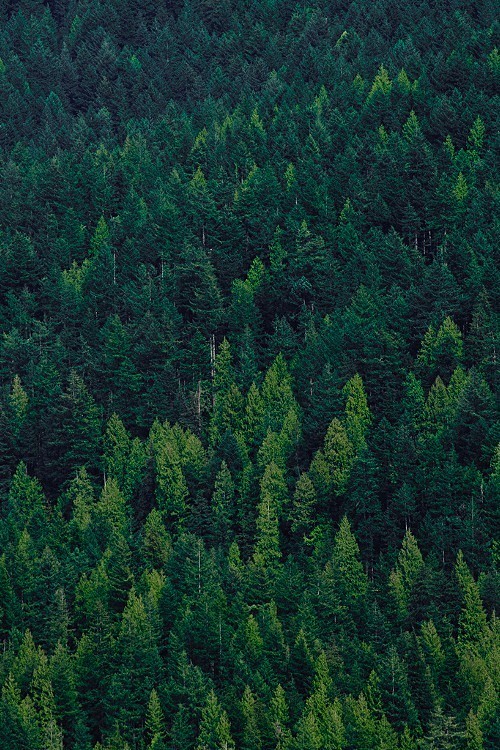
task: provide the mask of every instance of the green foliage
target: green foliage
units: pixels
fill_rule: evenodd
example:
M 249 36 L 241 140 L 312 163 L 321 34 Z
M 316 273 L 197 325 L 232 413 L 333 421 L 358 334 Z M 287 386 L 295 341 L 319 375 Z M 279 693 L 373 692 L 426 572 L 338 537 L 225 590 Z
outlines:
M 316 492 L 313 484 L 308 474 L 302 473 L 296 484 L 291 512 L 292 524 L 292 531 L 301 531 L 305 533 L 309 532 L 314 522 L 313 513 L 316 503 Z
M 392 87 L 392 83 L 390 79 L 387 71 L 383 65 L 381 65 L 377 73 L 373 82 L 372 87 L 369 94 L 369 99 L 373 98 L 379 93 L 385 96 L 390 94 Z
M 367 400 L 363 382 L 360 376 L 356 374 L 347 382 L 343 389 L 343 393 L 345 400 L 345 427 L 348 438 L 353 446 L 355 452 L 358 453 L 365 447 L 367 431 L 372 419 Z
M 275 463 L 270 463 L 265 470 L 260 485 L 260 503 L 258 507 L 258 515 L 256 523 L 257 529 L 257 542 L 255 548 L 256 557 L 272 569 L 281 558 L 279 535 L 279 520 L 288 498 L 287 488 L 283 473 Z
M 494 4 L 416 3 L 239 2 L 234 1 L 0 1 L 0 168 L 0 721 L 2 750 L 199 750 L 203 748 L 361 750 L 444 748 L 491 750 L 500 746 L 498 638 L 500 473 L 498 387 L 498 122 L 496 101 L 500 69 Z
M 464 560 L 461 552 L 459 552 L 455 569 L 456 574 L 462 595 L 463 603 L 462 611 L 459 621 L 458 648 L 476 649 L 480 652 L 483 651 L 488 634 L 487 618 L 483 608 L 478 588 Z
M 416 540 L 412 533 L 408 530 L 405 534 L 398 556 L 395 567 L 391 572 L 389 579 L 389 590 L 394 598 L 399 616 L 403 618 L 407 616 L 409 603 L 414 587 L 418 581 L 424 565 L 424 562 Z
M 231 737 L 229 720 L 226 713 L 221 707 L 214 692 L 209 693 L 205 707 L 203 708 L 198 738 L 196 746 L 197 750 L 230 750 L 235 747 L 234 743 Z
M 463 347 L 462 336 L 458 328 L 451 318 L 447 317 L 436 332 L 431 325 L 426 333 L 417 359 L 420 366 L 427 376 L 433 378 L 437 373 L 444 378 L 448 379 L 453 371 L 461 362 L 463 354 Z
M 156 422 L 151 431 L 151 441 L 155 462 L 155 469 L 157 486 L 156 495 L 159 509 L 169 525 L 176 526 L 180 524 L 185 513 L 188 490 L 185 478 L 182 469 L 179 447 L 172 430 L 167 424 L 164 428 Z
M 344 605 L 353 605 L 367 594 L 368 582 L 360 558 L 359 547 L 350 527 L 348 519 L 345 515 L 341 521 L 340 526 L 335 536 L 331 561 L 333 580 L 336 591 Z

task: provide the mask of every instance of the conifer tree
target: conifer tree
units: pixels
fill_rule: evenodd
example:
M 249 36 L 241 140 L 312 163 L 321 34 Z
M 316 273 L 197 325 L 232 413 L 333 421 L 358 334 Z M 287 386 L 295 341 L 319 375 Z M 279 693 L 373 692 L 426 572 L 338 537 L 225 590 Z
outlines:
M 22 529 L 27 528 L 36 538 L 40 538 L 45 519 L 44 504 L 44 499 L 40 483 L 36 479 L 29 477 L 26 465 L 22 461 L 18 466 L 14 475 L 9 492 L 7 504 L 9 521 L 15 534 L 18 535 Z
M 197 750 L 232 750 L 235 746 L 230 733 L 230 724 L 227 714 L 222 708 L 214 692 L 210 691 L 205 706 L 202 712 L 200 727 L 196 746 Z
M 149 747 L 152 750 L 162 750 L 166 747 L 165 742 L 166 733 L 165 722 L 157 691 L 153 688 L 151 692 L 147 709 L 145 726 L 150 738 Z
M 213 506 L 214 540 L 218 544 L 227 546 L 232 519 L 234 512 L 234 507 L 235 487 L 227 465 L 224 460 L 215 480 L 214 494 L 212 500 Z
M 302 473 L 296 484 L 293 500 L 293 504 L 290 512 L 292 523 L 292 531 L 301 531 L 305 536 L 310 532 L 314 523 L 314 518 L 313 514 L 317 500 L 315 488 L 308 474 Z
M 295 740 L 295 746 L 297 749 L 302 748 L 305 750 L 321 750 L 322 744 L 321 736 L 317 720 L 313 712 L 307 711 L 301 718 L 299 722 L 296 739 Z
M 275 463 L 271 463 L 267 466 L 261 481 L 260 500 L 256 524 L 257 528 L 257 542 L 255 548 L 255 554 L 270 571 L 274 570 L 281 557 L 279 534 L 279 521 L 288 497 L 287 487 L 282 472 Z
M 461 552 L 458 553 L 455 569 L 463 600 L 463 606 L 459 621 L 458 646 L 461 650 L 465 648 L 477 653 L 483 654 L 486 645 L 485 641 L 488 637 L 488 624 L 477 585 L 470 572 Z
M 147 517 L 143 529 L 142 543 L 144 555 L 152 567 L 156 568 L 160 568 L 164 566 L 171 556 L 172 552 L 172 546 L 171 539 L 166 530 L 161 514 L 157 509 L 153 509 Z
M 131 588 L 121 620 L 116 646 L 117 662 L 110 684 L 107 698 L 108 712 L 108 722 L 111 727 L 116 720 L 118 726 L 124 727 L 124 732 L 132 740 L 137 737 L 144 718 L 144 709 L 151 697 L 151 692 L 160 675 L 160 660 L 151 619 L 146 611 L 142 598 Z
M 391 572 L 389 580 L 389 588 L 391 593 L 394 598 L 399 617 L 403 619 L 408 616 L 408 608 L 411 595 L 413 588 L 417 582 L 422 570 L 424 564 L 423 559 L 416 540 L 412 533 L 408 530 L 405 534 L 395 567 Z
M 421 742 L 421 745 L 424 750 L 430 750 L 434 748 L 442 748 L 442 750 L 451 750 L 461 744 L 464 738 L 464 732 L 459 726 L 454 716 L 445 714 L 441 707 L 437 707 L 433 715 L 428 731 Z
M 262 746 L 261 736 L 258 724 L 256 701 L 248 685 L 245 688 L 241 701 L 241 712 L 243 716 L 244 723 L 241 747 L 244 750 L 259 750 Z
M 353 447 L 355 452 L 358 453 L 366 446 L 366 437 L 367 431 L 371 423 L 372 417 L 368 405 L 363 382 L 358 373 L 347 382 L 343 389 L 345 401 L 345 427 L 347 436 Z
M 298 414 L 298 406 L 295 399 L 292 388 L 292 379 L 289 373 L 287 365 L 283 356 L 279 354 L 267 372 L 263 382 L 261 391 L 263 412 L 264 416 L 263 423 L 263 428 L 266 432 L 269 427 L 273 431 L 279 433 L 290 410 L 295 410 Z
M 178 446 L 170 428 L 163 429 L 158 425 L 151 432 L 154 447 L 156 476 L 156 495 L 159 509 L 168 524 L 175 527 L 181 525 L 186 512 L 186 501 L 188 494 L 188 490 L 182 469 Z
M 291 733 L 288 727 L 289 721 L 289 713 L 285 693 L 281 685 L 278 685 L 272 696 L 270 701 L 268 718 L 270 726 L 270 733 L 273 750 L 287 750 L 291 746 L 292 740 Z
M 347 429 L 351 429 L 346 420 L 346 428 L 338 419 L 334 418 L 331 423 L 326 434 L 324 442 L 324 454 L 330 469 L 331 485 L 335 495 L 342 495 L 346 488 L 355 449 L 354 443 L 349 439 Z
M 117 532 L 111 539 L 109 549 L 105 555 L 107 575 L 109 583 L 109 590 L 108 599 L 111 610 L 118 614 L 122 612 L 127 600 L 133 581 L 133 574 L 130 568 L 131 555 L 130 548 L 125 537 Z
M 361 562 L 359 547 L 355 537 L 351 530 L 348 519 L 345 515 L 341 521 L 339 528 L 335 536 L 332 557 L 327 566 L 335 594 L 343 605 L 352 608 L 367 594 L 368 581 Z
M 108 421 L 103 443 L 104 459 L 104 468 L 106 473 L 106 477 L 115 479 L 119 487 L 123 489 L 128 465 L 130 450 L 130 438 L 121 420 L 116 413 L 113 413 Z

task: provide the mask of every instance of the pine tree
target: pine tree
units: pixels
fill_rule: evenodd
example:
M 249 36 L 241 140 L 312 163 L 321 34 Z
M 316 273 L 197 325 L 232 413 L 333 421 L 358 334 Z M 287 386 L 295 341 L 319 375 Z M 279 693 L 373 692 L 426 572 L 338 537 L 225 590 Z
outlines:
M 367 431 L 372 421 L 372 417 L 368 405 L 363 382 L 358 373 L 347 382 L 343 389 L 343 393 L 345 400 L 345 427 L 348 438 L 354 449 L 355 453 L 359 453 L 366 445 L 366 439 Z
M 107 394 L 108 408 L 107 414 L 113 410 L 119 413 L 128 424 L 133 423 L 137 416 L 137 412 L 134 407 L 137 399 L 137 394 L 141 393 L 141 376 L 132 360 L 132 344 L 128 328 L 124 325 L 118 315 L 110 315 L 101 331 L 101 337 L 103 341 L 103 349 L 101 363 L 103 383 Z M 112 262 L 116 265 L 116 251 Z M 113 271 L 114 277 L 116 277 L 116 270 Z
M 444 666 L 446 657 L 442 645 L 441 639 L 432 620 L 422 623 L 421 630 L 421 640 L 426 660 L 429 666 L 430 671 L 435 684 L 439 685 L 440 679 Z
M 339 528 L 335 536 L 331 560 L 327 565 L 327 572 L 334 590 L 334 594 L 342 605 L 354 609 L 365 596 L 368 588 L 368 581 L 361 562 L 359 547 L 346 516 L 343 516 Z
M 212 500 L 213 511 L 214 541 L 218 544 L 227 547 L 230 534 L 232 519 L 234 512 L 234 507 L 235 487 L 229 470 L 225 461 L 223 461 L 215 480 L 214 494 Z
M 126 536 L 129 530 L 129 510 L 123 496 L 118 487 L 116 480 L 111 478 L 105 484 L 98 502 L 95 506 L 93 516 L 94 529 L 99 538 L 99 540 L 103 546 L 107 544 L 114 534 Z
M 92 477 L 99 473 L 101 450 L 101 416 L 100 411 L 83 380 L 76 372 L 72 371 L 70 375 L 68 385 L 61 399 L 61 409 L 59 433 L 56 438 L 56 447 L 61 453 L 58 463 L 58 469 L 64 468 L 68 477 L 72 477 L 76 469 L 84 466 Z
M 231 346 L 225 338 L 220 346 L 214 361 L 212 382 L 213 392 L 213 408 L 210 426 L 210 436 L 212 445 L 216 445 L 224 431 L 230 426 L 226 421 L 224 413 L 227 399 L 232 387 L 235 386 L 235 377 L 232 362 Z
M 302 473 L 297 481 L 293 498 L 293 504 L 290 513 L 292 523 L 291 527 L 294 532 L 300 531 L 305 535 L 309 534 L 314 523 L 313 516 L 317 499 L 315 488 L 308 474 Z
M 303 629 L 301 628 L 290 651 L 290 672 L 298 691 L 303 695 L 308 695 L 312 684 L 314 668 L 313 658 Z
M 104 466 L 106 477 L 115 479 L 119 487 L 123 490 L 126 477 L 131 445 L 130 438 L 121 420 L 116 413 L 113 413 L 108 421 L 103 443 L 104 461 Z
M 306 702 L 306 709 L 315 717 L 318 730 L 321 740 L 321 746 L 328 750 L 341 750 L 344 745 L 344 729 L 341 714 L 340 702 L 336 700 L 333 704 L 330 700 L 332 682 L 325 653 L 323 651 L 316 660 L 313 684 L 313 690 Z
M 18 603 L 15 596 L 6 562 L 6 557 L 4 553 L 0 558 L 0 638 L 7 639 L 10 630 L 12 626 L 17 620 L 19 616 L 18 611 Z
M 188 495 L 188 490 L 182 469 L 178 446 L 170 428 L 163 429 L 158 425 L 156 430 L 154 426 L 151 432 L 153 442 L 155 457 L 156 483 L 156 495 L 159 509 L 168 525 L 175 528 L 181 526 L 186 513 L 186 502 Z
M 408 530 L 405 534 L 395 567 L 391 572 L 389 579 L 389 589 L 394 599 L 399 617 L 404 620 L 408 615 L 408 608 L 411 595 L 413 588 L 417 582 L 422 571 L 424 564 L 423 559 L 416 540 L 412 533 Z
M 24 746 L 30 748 L 40 747 L 41 738 L 38 724 L 30 698 L 24 698 L 24 706 L 21 697 L 21 693 L 12 674 L 9 674 L 2 688 L 2 699 L 0 705 L 0 711 L 2 730 L 2 741 L 6 750 L 15 750 Z
M 309 711 L 306 711 L 305 715 L 302 716 L 298 725 L 297 735 L 295 741 L 295 748 L 306 750 L 321 750 L 322 746 L 322 740 L 317 720 L 313 712 Z
M 486 616 L 477 586 L 460 551 L 458 555 L 455 570 L 463 599 L 463 606 L 459 621 L 458 647 L 461 651 L 468 650 L 482 654 L 486 646 L 489 630 Z
M 261 734 L 259 728 L 258 723 L 256 702 L 255 698 L 247 684 L 245 688 L 241 701 L 241 712 L 243 717 L 244 723 L 241 746 L 242 750 L 259 750 L 262 746 Z
M 202 712 L 200 727 L 196 746 L 197 750 L 230 750 L 235 747 L 234 743 L 231 737 L 229 720 L 227 714 L 222 708 L 214 692 L 210 691 L 205 706 Z
M 268 718 L 270 726 L 271 745 L 274 750 L 287 750 L 290 748 L 292 741 L 291 733 L 288 727 L 289 721 L 289 715 L 285 692 L 279 684 L 270 699 Z
M 261 481 L 260 500 L 256 524 L 257 528 L 257 542 L 255 548 L 255 554 L 262 562 L 263 566 L 271 571 L 274 570 L 281 557 L 279 534 L 279 521 L 288 496 L 287 487 L 282 472 L 274 462 L 267 466 Z
M 71 513 L 69 528 L 76 542 L 84 549 L 91 544 L 93 533 L 91 526 L 92 518 L 96 503 L 94 489 L 87 472 L 85 468 L 77 471 L 75 478 L 70 483 L 68 489 L 64 497 L 64 501 Z
M 457 746 L 460 747 L 463 741 L 465 733 L 458 725 L 454 717 L 444 713 L 441 707 L 437 707 L 433 715 L 428 731 L 421 742 L 421 747 L 425 750 L 454 750 Z
M 45 502 L 41 486 L 38 480 L 30 477 L 25 464 L 21 462 L 18 466 L 12 480 L 7 502 L 8 518 L 16 537 L 24 527 L 37 539 L 43 538 L 43 531 L 45 524 Z
M 165 527 L 161 514 L 157 509 L 153 509 L 147 517 L 143 527 L 142 542 L 145 557 L 153 568 L 160 568 L 164 566 L 170 558 L 172 554 L 172 544 L 171 539 Z
M 19 439 L 28 414 L 29 398 L 25 390 L 22 385 L 20 377 L 15 374 L 12 384 L 11 390 L 9 396 L 9 400 L 14 419 L 14 423 L 12 426 L 13 433 L 16 439 Z
M 381 671 L 381 692 L 387 718 L 393 727 L 401 732 L 406 725 L 414 730 L 418 729 L 418 715 L 413 700 L 409 684 L 406 664 L 400 659 L 395 647 L 391 644 L 387 656 L 382 660 Z
M 49 662 L 49 673 L 54 695 L 56 710 L 55 717 L 62 729 L 64 740 L 75 742 L 77 738 L 81 713 L 75 681 L 74 660 L 66 646 L 59 641 Z
M 470 711 L 466 718 L 466 746 L 467 750 L 483 750 L 484 746 L 483 741 L 483 736 L 477 716 L 471 711 Z
M 157 691 L 153 688 L 150 695 L 147 711 L 145 724 L 150 740 L 149 746 L 150 750 L 162 750 L 166 747 L 165 742 L 166 733 L 165 722 L 163 713 Z
M 130 568 L 131 554 L 129 546 L 125 537 L 116 532 L 111 539 L 108 556 L 106 554 L 106 567 L 109 584 L 109 605 L 112 611 L 118 614 L 122 612 L 127 600 L 133 581 L 133 574 Z
M 124 728 L 125 736 L 132 741 L 139 736 L 144 716 L 144 707 L 151 698 L 151 692 L 159 677 L 161 665 L 152 620 L 146 611 L 142 598 L 131 588 L 121 620 L 116 646 L 117 662 L 109 687 L 107 702 L 108 725 L 112 727 L 116 720 L 117 725 Z
M 50 750 L 62 750 L 63 746 L 63 735 L 61 730 L 56 721 L 56 707 L 53 690 L 45 659 L 34 671 L 32 688 L 34 705 L 37 711 L 41 731 L 43 746 Z
M 365 697 L 362 693 L 357 701 L 351 695 L 346 698 L 346 724 L 347 746 L 350 744 L 358 750 L 371 750 L 377 746 L 377 724 L 367 705 Z
M 431 381 L 439 374 L 442 379 L 448 380 L 452 372 L 461 362 L 463 354 L 463 344 L 461 331 L 448 315 L 436 332 L 431 324 L 425 334 L 417 360 L 418 365 L 427 382 Z
M 355 429 L 349 426 L 352 420 L 351 416 L 346 422 L 346 427 L 336 418 L 333 419 L 327 431 L 325 438 L 323 451 L 330 470 L 331 482 L 331 486 L 335 495 L 342 495 L 346 488 L 349 477 L 355 450 L 356 450 L 354 443 L 348 438 L 348 430 Z
M 295 411 L 298 415 L 299 409 L 292 390 L 292 379 L 289 373 L 287 365 L 283 356 L 279 354 L 267 372 L 261 390 L 263 414 L 264 414 L 263 425 L 264 433 L 268 430 L 279 433 L 290 410 Z

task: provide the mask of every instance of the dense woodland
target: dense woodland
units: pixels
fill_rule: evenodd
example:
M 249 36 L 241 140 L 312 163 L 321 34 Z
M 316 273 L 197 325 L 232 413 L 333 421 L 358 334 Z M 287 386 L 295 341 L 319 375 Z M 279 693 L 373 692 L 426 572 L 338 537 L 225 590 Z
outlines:
M 0 0 L 0 746 L 5 750 L 493 750 L 500 748 L 500 634 L 495 612 L 500 597 L 499 200 L 500 26 L 494 1 L 369 0 Z

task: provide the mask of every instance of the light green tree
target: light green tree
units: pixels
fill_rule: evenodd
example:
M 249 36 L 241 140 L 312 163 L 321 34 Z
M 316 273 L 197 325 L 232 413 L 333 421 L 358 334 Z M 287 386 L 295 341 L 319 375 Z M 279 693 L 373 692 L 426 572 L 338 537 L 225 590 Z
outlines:
M 127 471 L 131 445 L 131 441 L 122 421 L 115 412 L 108 421 L 104 438 L 104 466 L 106 474 L 106 478 L 114 478 L 120 488 L 123 488 Z
M 255 548 L 255 555 L 262 560 L 264 567 L 274 568 L 281 557 L 279 534 L 279 521 L 283 508 L 288 498 L 288 492 L 283 473 L 275 463 L 271 463 L 266 468 L 260 484 L 260 499 L 256 524 L 257 528 L 257 542 Z
M 341 495 L 346 489 L 352 465 L 355 450 L 354 443 L 349 439 L 348 430 L 352 431 L 353 427 L 354 414 L 353 413 L 348 421 L 346 418 L 346 427 L 336 418 L 333 419 L 328 428 L 325 438 L 323 452 L 329 467 L 331 480 L 331 487 L 336 495 Z M 361 431 L 358 436 L 361 440 Z
M 314 522 L 313 513 L 317 500 L 316 492 L 313 484 L 308 474 L 302 473 L 297 481 L 293 498 L 293 502 L 290 514 L 292 523 L 291 527 L 293 531 L 299 531 L 305 534 L 309 533 Z
M 366 437 L 368 429 L 372 421 L 372 416 L 368 404 L 365 390 L 362 379 L 359 374 L 355 374 L 346 384 L 343 389 L 343 393 L 345 401 L 345 427 L 348 438 L 353 447 L 357 455 L 366 445 Z
M 342 603 L 348 606 L 353 606 L 365 596 L 368 586 L 368 580 L 361 561 L 359 547 L 355 537 L 351 530 L 348 519 L 345 515 L 341 521 L 340 525 L 335 537 L 331 561 L 327 564 L 329 568 L 333 586 Z
M 280 684 L 278 685 L 271 698 L 269 706 L 268 719 L 270 726 L 270 733 L 272 740 L 274 750 L 287 750 L 291 747 L 292 737 L 289 727 L 289 712 L 285 692 Z
M 235 745 L 230 732 L 230 723 L 226 711 L 223 710 L 213 690 L 209 693 L 204 709 L 203 707 L 199 733 L 196 746 L 196 750 L 235 750 Z
M 214 539 L 217 544 L 226 545 L 229 539 L 229 534 L 234 513 L 235 486 L 228 467 L 225 461 L 223 461 L 220 469 L 216 476 L 212 504 L 214 535 Z
M 261 733 L 259 728 L 257 710 L 256 700 L 248 684 L 244 691 L 241 702 L 241 711 L 244 723 L 241 748 L 244 750 L 260 750 L 262 743 Z
M 455 571 L 462 595 L 463 603 L 462 609 L 459 619 L 458 648 L 462 653 L 466 651 L 473 652 L 484 656 L 487 651 L 490 631 L 478 587 L 464 559 L 463 554 L 459 551 L 455 567 Z
M 150 750 L 164 750 L 165 747 L 166 729 L 164 716 L 157 691 L 153 688 L 150 695 L 147 709 L 145 725 L 150 741 L 149 746 Z
M 410 598 L 413 588 L 419 577 L 424 565 L 423 559 L 417 542 L 410 530 L 407 530 L 402 543 L 395 566 L 391 572 L 389 578 L 389 589 L 394 599 L 398 613 L 401 618 L 405 618 L 408 614 L 408 607 Z

